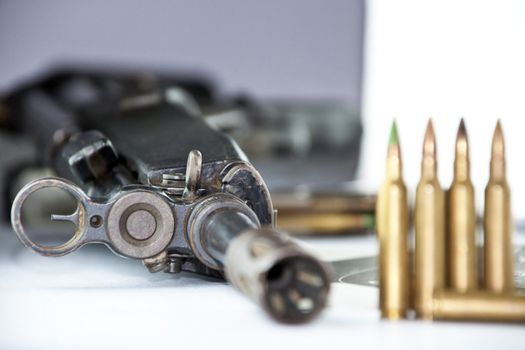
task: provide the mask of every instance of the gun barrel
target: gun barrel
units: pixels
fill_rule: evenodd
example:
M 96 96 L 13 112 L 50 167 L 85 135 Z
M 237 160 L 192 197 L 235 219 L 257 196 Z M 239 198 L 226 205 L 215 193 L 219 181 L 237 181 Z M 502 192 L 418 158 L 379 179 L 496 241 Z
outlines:
M 318 259 L 307 253 L 286 235 L 269 228 L 260 228 L 260 224 L 252 210 L 241 201 L 231 195 L 217 194 L 204 199 L 197 205 L 189 220 L 189 239 L 194 252 L 201 261 L 211 267 L 224 270 L 227 279 L 240 291 L 262 306 L 276 320 L 287 323 L 303 323 L 315 317 L 326 305 L 330 281 L 328 270 Z

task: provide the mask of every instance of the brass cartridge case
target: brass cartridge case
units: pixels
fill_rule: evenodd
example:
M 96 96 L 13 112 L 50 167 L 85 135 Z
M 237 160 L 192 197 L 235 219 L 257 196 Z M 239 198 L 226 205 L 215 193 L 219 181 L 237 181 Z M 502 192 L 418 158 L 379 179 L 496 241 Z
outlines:
M 400 150 L 396 126 L 394 121 L 391 132 L 386 165 L 386 178 L 378 194 L 377 211 L 377 227 L 379 242 L 379 280 L 381 317 L 388 319 L 400 319 L 406 317 L 409 301 L 409 275 L 408 252 L 408 215 L 407 190 L 402 178 L 402 167 Z
M 417 316 L 426 319 L 432 319 L 432 310 L 433 294 L 436 289 L 442 289 L 445 285 L 445 232 L 444 228 L 445 222 L 445 214 L 444 193 L 438 180 L 436 154 L 435 138 L 431 121 L 429 121 L 424 141 L 421 169 L 421 178 L 416 190 L 415 215 L 415 268 L 414 303 Z
M 307 189 L 287 192 L 272 192 L 272 201 L 278 212 L 277 226 L 291 234 L 306 235 L 333 235 L 356 234 L 375 229 L 375 218 L 376 196 L 349 192 L 341 188 L 339 192 L 325 192 L 311 191 Z
M 484 285 L 489 291 L 496 292 L 502 292 L 514 288 L 513 276 L 514 272 L 513 259 L 512 232 L 511 206 L 510 203 L 510 190 L 506 178 L 506 171 L 504 141 L 503 134 L 500 122 L 498 121 L 494 134 L 492 145 L 492 152 L 490 164 L 490 177 L 485 192 L 484 229 Z
M 470 291 L 465 293 L 461 293 L 452 291 L 439 291 L 435 293 L 433 305 L 433 318 L 437 320 L 453 320 L 476 321 L 518 322 L 525 322 L 525 294 L 516 292 L 493 293 L 488 291 Z
M 455 151 L 454 172 L 454 178 L 448 193 L 448 218 L 449 224 L 447 242 L 447 285 L 450 289 L 462 292 L 478 288 L 478 278 L 476 234 L 475 192 L 470 177 L 470 168 L 468 140 L 465 125 L 462 119 L 457 134 Z
M 291 234 L 314 235 L 326 235 L 343 234 L 368 230 L 374 227 L 375 218 L 374 214 L 362 213 L 283 213 L 279 212 L 279 216 L 277 226 Z

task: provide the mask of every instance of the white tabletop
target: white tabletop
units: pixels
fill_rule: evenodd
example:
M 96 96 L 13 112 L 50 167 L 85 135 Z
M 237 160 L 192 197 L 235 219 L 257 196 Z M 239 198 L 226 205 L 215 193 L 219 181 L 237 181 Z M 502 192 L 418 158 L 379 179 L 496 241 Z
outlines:
M 380 321 L 377 306 L 377 288 L 337 283 L 332 284 L 330 305 L 320 318 L 307 325 L 291 326 L 277 324 L 266 316 L 261 309 L 226 283 L 206 280 L 190 274 L 151 274 L 138 262 L 117 257 L 103 246 L 89 246 L 62 258 L 47 258 L 38 256 L 22 247 L 8 228 L 3 228 L 0 237 L 0 349 L 115 349 L 174 348 L 185 349 L 211 347 L 221 349 L 270 349 L 291 348 L 312 349 L 340 347 L 390 349 L 468 349 L 521 348 L 525 341 L 525 331 L 521 325 L 448 323 L 414 321 L 392 322 Z M 306 247 L 315 249 L 321 256 L 335 259 L 352 256 L 368 256 L 377 252 L 373 235 L 356 238 L 338 238 L 310 240 Z

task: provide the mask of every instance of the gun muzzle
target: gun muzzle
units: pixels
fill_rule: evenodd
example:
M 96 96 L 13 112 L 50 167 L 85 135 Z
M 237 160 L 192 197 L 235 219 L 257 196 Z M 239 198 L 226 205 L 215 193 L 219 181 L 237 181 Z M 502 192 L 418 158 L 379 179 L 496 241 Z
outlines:
M 188 238 L 195 253 L 201 261 L 211 267 L 225 271 L 226 278 L 239 290 L 260 305 L 276 320 L 286 323 L 303 323 L 315 317 L 326 305 L 330 282 L 329 273 L 324 264 L 301 248 L 286 235 L 269 228 L 261 228 L 258 219 L 250 208 L 236 197 L 229 195 L 221 194 L 207 197 L 196 206 L 188 221 Z

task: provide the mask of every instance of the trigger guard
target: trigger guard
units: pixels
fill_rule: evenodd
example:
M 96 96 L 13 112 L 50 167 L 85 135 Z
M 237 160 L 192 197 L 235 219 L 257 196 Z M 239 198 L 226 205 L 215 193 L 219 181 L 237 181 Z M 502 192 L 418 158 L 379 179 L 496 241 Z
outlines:
M 11 224 L 18 238 L 23 245 L 44 256 L 61 256 L 74 251 L 82 245 L 85 234 L 86 208 L 84 204 L 89 199 L 80 188 L 73 183 L 64 179 L 53 177 L 47 177 L 30 182 L 19 191 L 14 200 L 11 211 Z M 32 240 L 26 233 L 21 220 L 21 213 L 23 204 L 28 197 L 35 192 L 45 188 L 59 188 L 69 193 L 77 200 L 78 206 L 78 224 L 72 237 L 66 242 L 57 246 L 48 246 L 40 244 Z

